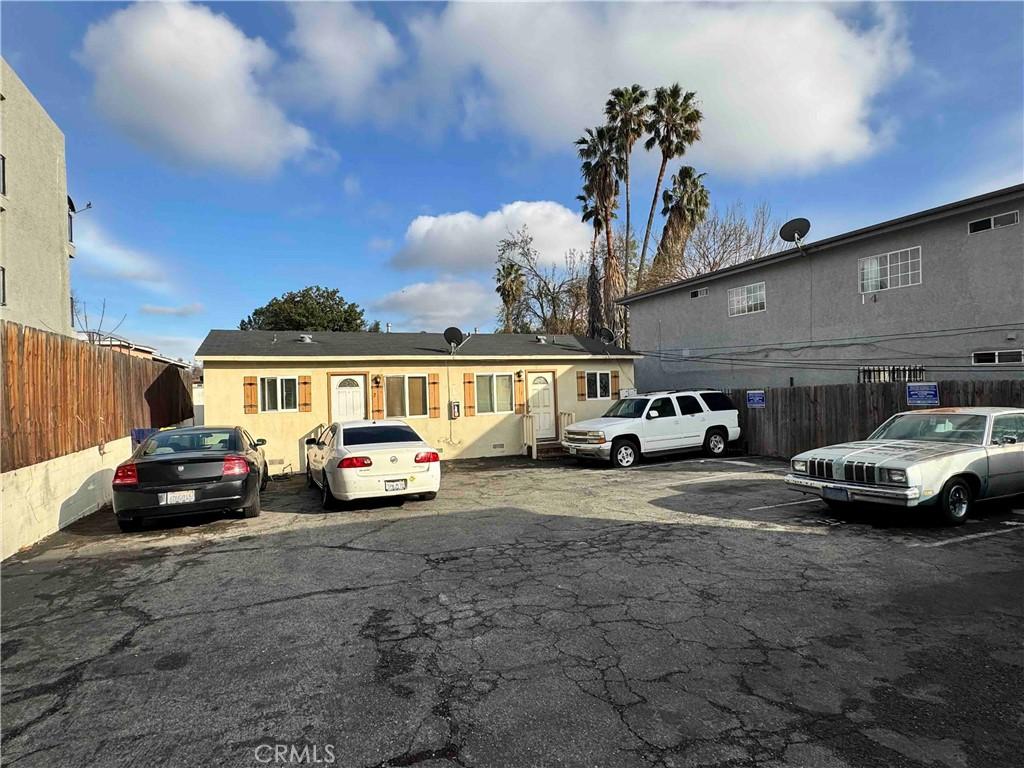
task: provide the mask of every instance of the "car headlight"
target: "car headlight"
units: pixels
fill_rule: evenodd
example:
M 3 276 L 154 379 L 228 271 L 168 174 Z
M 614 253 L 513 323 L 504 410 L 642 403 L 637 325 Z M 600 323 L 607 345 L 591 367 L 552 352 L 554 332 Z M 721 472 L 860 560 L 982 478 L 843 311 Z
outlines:
M 801 473 L 807 473 L 807 460 L 792 460 L 792 468 L 794 472 Z
M 883 469 L 881 472 L 883 482 L 886 482 L 896 484 L 905 484 L 907 481 L 907 475 L 905 470 L 901 469 Z
M 605 443 L 605 434 L 601 431 L 588 431 L 587 436 L 588 440 L 595 443 L 600 444 Z

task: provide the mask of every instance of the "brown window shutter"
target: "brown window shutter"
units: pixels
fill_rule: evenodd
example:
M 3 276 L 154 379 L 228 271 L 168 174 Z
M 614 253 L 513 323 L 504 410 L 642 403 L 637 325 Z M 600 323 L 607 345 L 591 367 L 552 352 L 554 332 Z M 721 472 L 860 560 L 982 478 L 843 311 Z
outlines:
M 610 375 L 611 393 L 611 398 L 616 400 L 620 398 L 619 373 L 618 371 L 612 371 Z
M 374 375 L 371 379 L 371 410 L 373 419 L 382 419 L 384 416 L 384 401 L 383 376 L 379 375 Z
M 521 379 L 517 378 L 514 384 L 515 413 L 521 415 L 525 413 L 525 377 Z
M 428 376 L 428 392 L 429 418 L 440 418 L 440 403 L 439 380 L 439 375 L 431 372 Z
M 587 399 L 586 394 L 586 373 L 583 371 L 577 371 L 576 377 L 577 381 L 577 397 L 578 401 L 584 401 Z
M 298 382 L 299 392 L 298 390 L 299 408 L 299 412 L 310 412 L 312 409 L 311 376 L 298 376 Z
M 464 373 L 464 416 L 475 416 L 475 379 L 473 373 Z
M 245 376 L 243 379 L 243 392 L 244 414 L 254 414 L 258 412 L 257 402 L 257 377 L 253 376 Z

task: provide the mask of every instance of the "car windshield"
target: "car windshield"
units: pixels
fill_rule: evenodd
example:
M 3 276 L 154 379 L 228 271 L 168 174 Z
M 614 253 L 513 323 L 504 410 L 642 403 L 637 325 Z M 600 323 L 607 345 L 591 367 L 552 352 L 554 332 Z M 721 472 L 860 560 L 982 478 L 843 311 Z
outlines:
M 348 446 L 363 445 L 379 443 L 412 442 L 418 442 L 422 440 L 410 427 L 402 425 L 380 425 L 368 427 L 348 428 L 343 430 L 343 445 Z
M 617 401 L 605 414 L 605 417 L 614 418 L 640 418 L 643 414 L 645 408 L 649 400 L 641 398 L 629 398 Z
M 986 423 L 986 417 L 982 415 L 958 414 L 933 414 L 922 413 L 898 415 L 886 422 L 873 433 L 869 439 L 876 440 L 913 440 L 957 443 L 981 445 L 984 439 Z
M 236 432 L 230 428 L 221 430 L 169 431 L 155 433 L 144 443 L 143 452 L 144 456 L 181 453 L 195 451 L 239 451 L 239 443 Z

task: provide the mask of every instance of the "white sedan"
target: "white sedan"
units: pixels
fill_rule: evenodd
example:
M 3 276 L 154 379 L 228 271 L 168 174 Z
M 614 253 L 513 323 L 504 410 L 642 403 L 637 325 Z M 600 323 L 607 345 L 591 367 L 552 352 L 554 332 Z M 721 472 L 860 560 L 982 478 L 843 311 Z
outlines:
M 438 451 L 422 440 L 410 426 L 398 420 L 334 422 L 318 436 L 306 440 L 307 450 L 306 472 L 308 486 L 320 488 L 323 508 L 330 508 L 336 500 L 352 500 L 391 496 L 417 496 L 429 500 L 435 498 L 440 486 L 440 463 Z

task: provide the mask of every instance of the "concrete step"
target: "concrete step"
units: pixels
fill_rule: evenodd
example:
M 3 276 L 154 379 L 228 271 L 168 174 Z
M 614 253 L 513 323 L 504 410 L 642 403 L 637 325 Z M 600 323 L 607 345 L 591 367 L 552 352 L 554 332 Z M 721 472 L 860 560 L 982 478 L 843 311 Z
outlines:
M 536 456 L 537 460 L 541 460 L 558 458 L 567 455 L 564 449 L 558 441 L 546 441 L 537 443 Z

